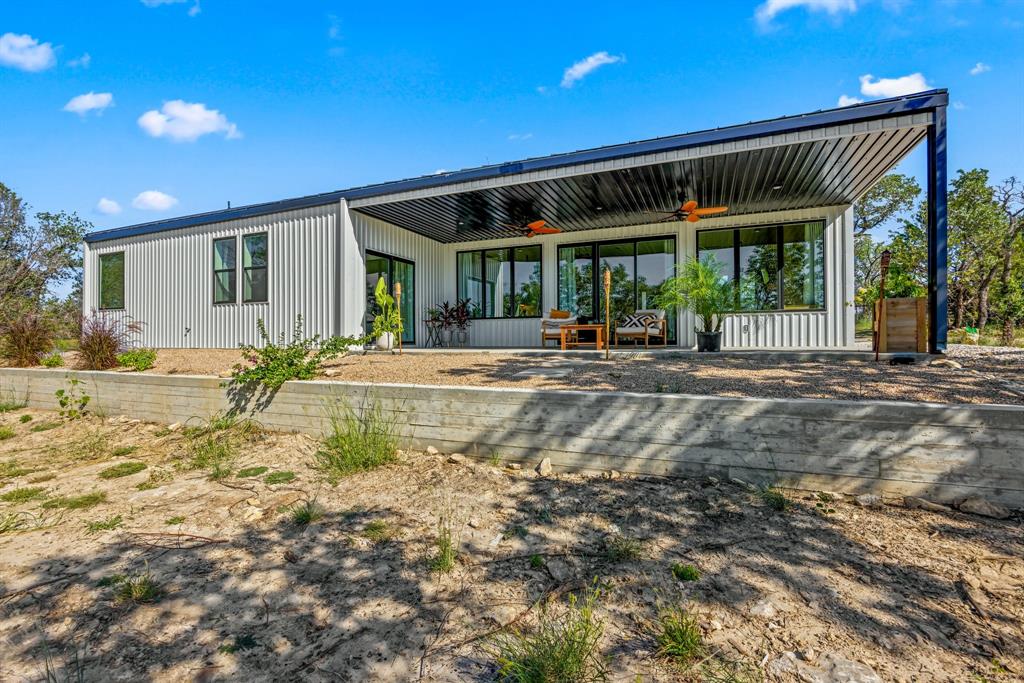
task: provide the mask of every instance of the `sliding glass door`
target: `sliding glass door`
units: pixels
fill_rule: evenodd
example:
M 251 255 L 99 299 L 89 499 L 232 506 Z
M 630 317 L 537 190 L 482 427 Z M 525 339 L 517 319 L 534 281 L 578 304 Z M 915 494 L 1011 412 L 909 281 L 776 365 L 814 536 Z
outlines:
M 610 270 L 612 277 L 610 304 L 612 323 L 616 322 L 639 309 L 656 308 L 655 300 L 665 280 L 672 275 L 676 260 L 675 241 L 673 237 L 627 240 L 560 246 L 558 252 L 558 308 L 572 313 L 589 322 L 604 322 L 605 302 L 603 290 L 603 272 Z M 667 310 L 669 341 L 675 343 L 676 311 Z
M 400 312 L 403 323 L 402 343 L 415 344 L 415 289 L 414 262 L 399 258 L 368 251 L 365 258 L 366 272 L 366 327 L 367 333 L 372 329 L 373 321 L 380 311 L 375 298 L 375 289 L 378 281 L 383 278 L 387 285 L 388 290 L 393 296 L 395 283 L 401 284 Z

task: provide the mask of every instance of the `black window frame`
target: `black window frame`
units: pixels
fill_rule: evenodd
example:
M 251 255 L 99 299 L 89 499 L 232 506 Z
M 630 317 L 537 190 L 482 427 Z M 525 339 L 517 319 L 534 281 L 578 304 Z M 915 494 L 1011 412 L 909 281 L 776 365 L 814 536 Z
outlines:
M 636 283 L 636 278 L 638 270 L 637 244 L 642 242 L 664 240 L 671 240 L 673 244 L 673 265 L 671 277 L 679 262 L 679 242 L 677 235 L 669 234 L 614 239 L 610 240 L 597 240 L 557 244 L 555 263 L 557 292 L 561 293 L 561 272 L 558 249 L 589 246 L 592 250 L 592 270 L 595 279 L 591 295 L 593 315 L 589 317 L 598 321 L 603 313 L 600 306 L 603 283 L 600 267 L 600 246 L 614 244 L 633 244 L 634 310 L 639 309 L 639 299 L 640 293 Z M 666 341 L 670 345 L 678 343 L 676 330 L 668 329 L 669 337 Z M 556 300 L 556 306 L 561 303 Z
M 126 273 L 127 259 L 125 250 L 107 252 L 98 254 L 97 300 L 97 309 L 103 311 L 123 311 L 126 307 Z M 120 286 L 121 292 L 120 298 L 121 302 L 121 307 L 103 307 L 103 258 L 120 255 L 122 259 L 122 274 Z
M 239 253 L 241 257 L 241 262 L 239 270 L 241 278 L 241 282 L 240 292 L 236 292 L 236 300 L 240 296 L 242 304 L 257 303 L 268 303 L 270 291 L 269 268 L 270 259 L 269 238 L 269 234 L 266 230 L 260 232 L 246 233 L 241 235 L 241 244 L 242 248 Z M 264 237 L 266 252 L 266 265 L 262 266 L 247 267 L 244 265 L 245 261 L 245 239 L 260 236 Z M 255 271 L 260 270 L 265 271 L 266 287 L 266 297 L 262 299 L 246 299 L 245 294 L 245 281 L 246 271 Z M 236 256 L 236 265 L 239 259 Z
M 212 281 L 211 299 L 214 306 L 222 306 L 237 305 L 239 300 L 239 283 L 238 276 L 239 262 L 238 239 L 237 234 L 229 237 L 214 238 L 211 243 L 211 263 L 213 276 Z M 230 240 L 235 242 L 235 256 L 233 268 L 229 269 L 224 268 L 218 269 L 216 266 L 216 244 L 219 242 L 225 242 Z M 232 301 L 217 301 L 217 275 L 224 272 L 232 272 L 234 283 L 234 297 Z
M 526 320 L 543 318 L 544 284 L 543 266 L 544 248 L 542 244 L 516 244 L 514 245 L 500 245 L 484 248 L 457 251 L 455 256 L 456 264 L 455 274 L 456 278 L 456 295 L 459 300 L 466 298 L 460 289 L 459 264 L 459 257 L 463 254 L 479 254 L 481 263 L 479 275 L 480 276 L 482 297 L 480 310 L 483 315 L 485 311 L 488 291 L 488 284 L 486 280 L 486 252 L 504 249 L 510 253 L 510 263 L 509 278 L 511 285 L 515 285 L 515 251 L 519 248 L 535 247 L 540 250 L 538 262 L 531 261 L 523 263 L 538 263 L 540 267 L 540 303 L 536 315 L 526 316 L 490 316 L 482 315 L 472 320 Z M 517 294 L 514 288 L 511 292 L 511 307 L 513 311 L 517 304 Z
M 827 256 L 828 240 L 825 219 L 813 219 L 809 220 L 759 224 L 700 230 L 696 231 L 695 242 L 697 259 L 700 259 L 700 233 L 729 231 L 733 231 L 733 263 L 734 303 L 736 308 L 724 312 L 731 314 L 777 314 L 820 313 L 829 311 L 828 292 L 828 260 Z M 787 226 L 814 224 L 820 224 L 822 231 L 822 295 L 823 307 L 785 308 L 783 231 Z M 740 292 L 740 244 L 739 233 L 743 230 L 763 229 L 774 228 L 776 232 L 776 281 L 777 301 L 776 308 L 770 309 L 746 310 L 739 308 Z
M 416 316 L 415 286 L 416 272 L 416 264 L 414 260 L 408 259 L 369 249 L 366 249 L 364 253 L 364 266 L 366 257 L 371 256 L 387 260 L 388 262 L 388 268 L 387 277 L 392 289 L 391 294 L 393 294 L 395 262 L 400 262 L 412 267 L 414 284 L 413 301 L 414 319 Z M 416 345 L 416 329 L 417 325 L 415 319 L 411 325 L 403 318 L 403 328 L 411 331 L 411 340 L 402 342 L 402 344 Z M 372 321 L 368 319 L 364 321 L 367 325 L 372 325 Z

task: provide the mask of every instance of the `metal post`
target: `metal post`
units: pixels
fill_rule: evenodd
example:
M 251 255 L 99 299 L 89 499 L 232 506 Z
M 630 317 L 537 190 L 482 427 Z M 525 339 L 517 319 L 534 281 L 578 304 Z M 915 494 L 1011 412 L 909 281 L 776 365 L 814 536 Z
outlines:
M 610 354 L 611 332 L 610 327 L 611 323 L 610 318 L 610 298 L 612 278 L 610 267 L 604 271 L 604 279 L 603 284 L 605 296 L 606 319 L 605 328 L 605 340 L 606 360 L 610 359 Z
M 929 330 L 928 347 L 929 353 L 940 354 L 945 352 L 947 344 L 948 312 L 947 279 L 947 131 L 946 106 L 938 106 L 934 111 L 934 119 L 927 132 L 927 183 L 928 317 Z

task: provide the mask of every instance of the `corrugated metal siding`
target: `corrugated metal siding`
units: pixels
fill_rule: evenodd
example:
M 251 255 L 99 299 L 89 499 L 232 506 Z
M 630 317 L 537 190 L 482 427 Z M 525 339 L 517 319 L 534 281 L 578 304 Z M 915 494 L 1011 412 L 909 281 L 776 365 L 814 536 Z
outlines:
M 145 324 L 137 342 L 147 346 L 170 348 L 230 348 L 242 343 L 257 343 L 256 319 L 263 318 L 271 335 L 291 331 L 297 315 L 303 315 L 305 334 L 327 336 L 337 329 L 334 297 L 338 206 L 332 205 L 236 220 L 170 232 L 93 244 L 86 247 L 83 307 L 87 314 L 98 307 L 97 275 L 99 254 L 125 251 L 125 311 L 107 314 L 132 318 Z M 261 232 L 268 233 L 268 303 L 213 305 L 212 241 L 217 238 Z

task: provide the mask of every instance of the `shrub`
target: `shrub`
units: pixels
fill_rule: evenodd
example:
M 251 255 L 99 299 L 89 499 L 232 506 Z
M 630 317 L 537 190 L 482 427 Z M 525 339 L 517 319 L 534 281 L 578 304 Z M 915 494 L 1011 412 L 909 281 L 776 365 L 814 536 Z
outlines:
M 33 416 L 29 414 L 24 414 L 20 416 L 19 421 L 23 424 L 30 422 L 33 418 Z
M 671 570 L 674 577 L 679 580 L 689 582 L 700 580 L 701 575 L 700 571 L 695 566 L 687 564 L 676 563 L 672 565 Z
M 127 351 L 117 355 L 117 362 L 119 366 L 131 368 L 137 372 L 141 372 L 151 368 L 155 365 L 157 354 L 156 349 L 148 349 L 143 348 Z
M 625 562 L 639 559 L 643 556 L 644 546 L 641 541 L 624 536 L 618 535 L 609 535 L 604 540 L 604 554 L 607 559 L 613 562 Z
M 141 331 L 141 324 L 135 321 L 126 321 L 114 316 L 94 313 L 90 316 L 83 318 L 79 343 L 79 358 L 86 369 L 95 370 L 104 370 L 118 366 L 118 355 L 128 350 L 133 336 Z
M 257 384 L 276 391 L 285 382 L 291 380 L 309 380 L 315 377 L 323 363 L 346 352 L 349 347 L 365 344 L 366 338 L 346 337 L 333 337 L 322 342 L 317 334 L 309 338 L 303 336 L 302 316 L 297 316 L 290 341 L 286 341 L 283 331 L 275 342 L 270 338 L 263 320 L 257 319 L 257 328 L 261 341 L 260 347 L 244 344 L 240 346 L 245 361 L 249 363 L 249 367 L 235 366 L 230 383 L 233 386 Z
M 105 469 L 99 472 L 98 476 L 103 479 L 110 479 L 119 478 L 132 475 L 142 471 L 146 469 L 146 464 L 141 462 L 124 462 Z
M 498 675 L 499 680 L 521 683 L 545 683 L 549 681 L 572 683 L 584 683 L 607 680 L 607 671 L 597 648 L 603 632 L 603 623 L 594 613 L 599 592 L 595 589 L 587 591 L 582 600 L 578 600 L 575 594 L 570 594 L 568 608 L 560 615 L 554 616 L 546 605 L 541 607 L 536 628 L 530 631 L 522 631 L 517 628 L 497 636 L 488 648 L 499 668 Z
M 162 596 L 162 590 L 147 569 L 145 573 L 134 576 L 115 575 L 109 585 L 116 586 L 115 598 L 120 602 L 146 603 L 154 602 Z
M 679 664 L 687 664 L 704 655 L 705 650 L 702 633 L 696 618 L 682 607 L 676 606 L 662 611 L 659 617 L 655 638 L 659 648 L 657 653 Z
M 386 415 L 377 402 L 363 407 L 361 417 L 346 404 L 342 403 L 327 406 L 326 411 L 330 426 L 329 432 L 315 456 L 315 466 L 332 480 L 360 471 L 369 470 L 393 462 L 397 456 L 396 419 Z
M 67 388 L 58 389 L 55 393 L 57 399 L 60 417 L 69 420 L 79 419 L 87 414 L 87 406 L 91 400 L 90 396 L 79 389 L 79 385 L 83 384 L 81 379 L 73 377 L 67 380 Z
M 17 367 L 27 367 L 39 365 L 43 356 L 53 348 L 54 330 L 52 322 L 43 316 L 35 313 L 26 313 L 3 324 L 0 328 L 0 354 L 11 364 Z
M 438 535 L 435 541 L 437 552 L 430 562 L 431 569 L 438 572 L 447 573 L 453 570 L 457 559 L 457 541 L 453 527 L 453 517 L 450 506 L 446 505 L 439 518 L 438 525 Z
M 15 432 L 13 428 L 5 425 L 1 425 L 0 428 L 0 441 L 12 438 L 15 436 Z
M 54 352 L 42 357 L 41 363 L 44 367 L 51 368 L 55 368 L 64 366 L 64 360 L 62 355 L 58 352 Z
M 792 506 L 792 502 L 787 498 L 783 492 L 773 487 L 765 487 L 758 492 L 759 496 L 764 503 L 774 510 L 781 512 L 788 511 Z

